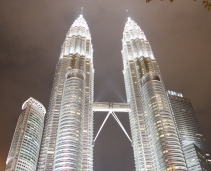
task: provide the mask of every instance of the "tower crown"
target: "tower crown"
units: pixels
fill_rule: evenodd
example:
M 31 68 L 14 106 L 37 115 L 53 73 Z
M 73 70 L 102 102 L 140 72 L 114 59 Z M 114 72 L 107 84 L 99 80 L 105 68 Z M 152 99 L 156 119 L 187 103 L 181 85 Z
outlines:
M 71 27 L 78 27 L 87 28 L 85 29 L 89 30 L 88 25 L 85 19 L 84 20 L 82 13 L 74 22 Z
M 92 54 L 93 52 L 91 40 L 91 34 L 90 34 L 88 25 L 86 21 L 83 17 L 83 15 L 80 15 L 73 23 L 70 28 L 66 36 L 65 40 L 61 49 L 60 58 L 60 59 L 71 54 L 77 54 L 81 56 L 85 56 L 88 58 L 92 59 Z
M 68 37 L 77 36 L 85 37 L 87 39 L 91 40 L 91 36 L 90 34 L 88 25 L 86 21 L 83 17 L 83 15 L 79 15 L 79 17 L 74 21 L 69 30 L 66 36 L 66 39 L 68 39 Z
M 143 31 L 141 29 L 139 25 L 129 17 L 128 18 L 128 19 L 125 25 L 125 26 L 124 30 L 123 35 L 126 36 L 126 34 L 131 33 L 133 33 L 128 35 L 130 35 L 130 39 L 135 39 L 137 38 L 147 40 L 145 36 Z
M 37 100 L 31 97 L 29 99 L 24 102 L 22 106 L 22 110 L 26 108 L 29 104 L 32 104 L 42 111 L 43 116 L 45 116 L 46 112 L 46 110 L 44 106 L 42 105 L 44 104 L 42 104 Z
M 122 42 L 123 48 L 122 52 L 125 57 L 127 56 L 127 60 L 138 58 L 143 57 L 141 56 L 147 57 L 151 57 L 149 58 L 154 59 L 154 56 L 150 45 L 146 38 L 145 34 L 144 33 L 141 29 L 140 26 L 129 17 L 125 25 Z
M 125 25 L 124 31 L 126 32 L 129 31 L 137 30 L 141 31 L 141 30 L 137 23 L 134 21 L 129 17 L 128 18 L 128 19 Z

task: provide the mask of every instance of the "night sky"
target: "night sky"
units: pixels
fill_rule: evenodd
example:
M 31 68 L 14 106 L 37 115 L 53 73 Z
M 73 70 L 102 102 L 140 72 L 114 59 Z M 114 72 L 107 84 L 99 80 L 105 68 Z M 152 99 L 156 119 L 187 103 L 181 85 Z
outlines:
M 209 147 L 211 150 L 211 123 L 211 16 L 211 12 L 206 11 L 202 5 L 202 0 L 193 1 L 191 0 L 175 0 L 172 4 L 167 0 L 163 2 L 156 0 L 146 4 L 144 0 L 26 0 L 6 0 L 0 2 L 0 121 L 0 170 L 4 170 L 6 159 L 17 121 L 23 102 L 30 97 L 34 97 L 48 108 L 49 99 L 56 65 L 59 59 L 60 50 L 66 34 L 68 30 L 74 21 L 80 14 L 80 9 L 83 5 L 84 9 L 83 15 L 89 26 L 91 34 L 94 51 L 93 55 L 95 72 L 95 92 L 94 101 L 126 102 L 125 92 L 122 71 L 123 70 L 121 52 L 121 46 L 122 33 L 128 16 L 140 25 L 151 45 L 156 59 L 160 67 L 166 88 L 174 91 L 183 93 L 184 96 L 191 99 L 193 105 Z M 134 171 L 135 169 L 131 144 L 121 129 L 112 116 L 110 116 L 95 144 L 94 151 L 94 171 Z M 107 113 L 94 113 L 94 134 L 96 134 L 106 114 Z M 125 112 L 117 115 L 129 133 L 130 134 L 128 115 Z M 126 10 L 130 10 L 127 15 Z

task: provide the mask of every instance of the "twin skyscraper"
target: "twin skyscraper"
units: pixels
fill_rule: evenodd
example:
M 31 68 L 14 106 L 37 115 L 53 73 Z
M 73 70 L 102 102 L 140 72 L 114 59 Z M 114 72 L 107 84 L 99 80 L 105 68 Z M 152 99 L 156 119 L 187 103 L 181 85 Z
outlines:
M 97 108 L 105 107 L 106 103 L 98 104 L 93 103 L 94 83 L 93 51 L 89 29 L 85 20 L 81 14 L 74 22 L 68 32 L 62 47 L 59 61 L 56 68 L 48 111 L 46 115 L 45 109 L 43 105 L 35 99 L 31 98 L 24 103 L 14 135 L 6 164 L 6 171 L 53 171 L 93 171 L 93 115 L 94 105 Z M 132 20 L 129 17 L 124 29 L 122 43 L 123 72 L 125 84 L 127 100 L 127 104 L 123 104 L 111 105 L 109 104 L 106 110 L 110 112 L 115 110 L 120 112 L 122 106 L 129 106 L 127 110 L 129 116 L 136 171 L 162 171 L 189 170 L 193 171 L 204 170 L 209 170 L 209 158 L 202 133 L 189 100 L 182 97 L 181 94 L 165 90 L 163 80 L 157 63 L 155 59 L 150 45 L 140 27 Z M 188 122 L 190 118 L 191 123 Z

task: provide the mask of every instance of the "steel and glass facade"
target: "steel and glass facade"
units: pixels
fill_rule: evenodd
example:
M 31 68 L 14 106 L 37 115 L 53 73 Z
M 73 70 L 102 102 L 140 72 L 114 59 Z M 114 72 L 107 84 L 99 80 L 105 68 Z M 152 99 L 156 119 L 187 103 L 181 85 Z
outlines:
M 50 101 L 49 110 L 47 114 L 40 156 L 37 170 L 39 171 L 76 170 L 91 171 L 93 167 L 93 149 L 92 145 L 93 133 L 93 114 L 92 110 L 93 96 L 93 81 L 94 77 L 93 60 L 93 51 L 91 41 L 91 37 L 88 26 L 82 15 L 80 15 L 71 26 L 67 34 L 64 42 L 62 48 L 59 61 L 57 65 Z
M 44 124 L 45 113 L 46 113 L 44 106 L 39 102 L 33 98 L 29 98 L 23 105 L 22 108 L 22 112 L 19 117 L 13 138 L 10 149 L 7 159 L 6 164 L 6 171 L 34 171 L 36 170 L 39 153 Z
M 129 114 L 131 131 L 136 170 L 139 171 L 152 170 L 150 171 L 159 170 L 187 170 L 186 164 L 181 145 L 174 120 L 173 115 L 165 89 L 164 85 L 158 65 L 153 55 L 152 49 L 143 32 L 137 24 L 132 20 L 129 17 L 124 29 L 122 42 L 123 72 L 126 90 L 127 100 L 130 105 L 131 111 Z
M 178 93 L 173 91 L 167 91 L 173 112 L 180 139 L 181 141 L 185 157 L 188 169 L 189 170 L 200 171 L 202 170 L 207 171 L 211 169 L 209 162 L 210 160 L 209 156 L 205 142 L 205 139 L 202 132 L 195 113 L 191 103 L 190 99 L 183 97 L 182 93 Z
M 202 132 L 195 113 L 191 103 L 190 99 L 185 98 L 181 93 L 177 93 L 172 91 L 168 91 L 169 100 L 170 100 L 176 123 L 180 137 L 182 145 L 185 146 L 193 143 L 199 147 L 201 149 L 206 150 L 205 139 Z
M 198 147 L 193 143 L 194 144 L 190 144 L 183 147 L 185 157 L 187 165 L 189 171 L 210 171 L 211 169 L 210 165 L 211 166 L 209 162 L 211 161 L 210 158 L 210 156 L 203 151 L 203 150 Z

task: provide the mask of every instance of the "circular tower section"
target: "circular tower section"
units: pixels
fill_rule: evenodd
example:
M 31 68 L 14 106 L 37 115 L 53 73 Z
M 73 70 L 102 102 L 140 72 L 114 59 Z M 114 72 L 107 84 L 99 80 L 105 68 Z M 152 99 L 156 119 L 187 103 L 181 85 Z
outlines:
M 67 72 L 66 76 L 66 80 L 64 86 L 63 95 L 59 120 L 59 124 L 58 128 L 56 148 L 55 152 L 54 165 L 54 171 L 63 170 L 80 170 L 82 161 L 82 149 L 83 127 L 84 103 L 84 78 L 85 76 L 82 70 L 74 69 Z

